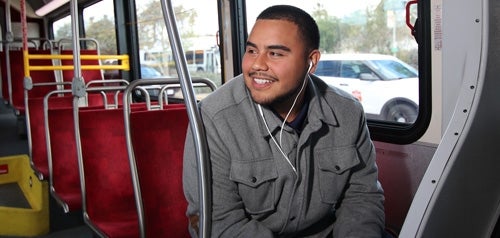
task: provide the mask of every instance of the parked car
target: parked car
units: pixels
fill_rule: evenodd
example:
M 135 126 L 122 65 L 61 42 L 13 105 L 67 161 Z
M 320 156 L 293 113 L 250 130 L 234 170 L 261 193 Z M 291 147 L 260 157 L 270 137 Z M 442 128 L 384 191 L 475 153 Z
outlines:
M 145 64 L 141 64 L 140 67 L 141 73 L 141 77 L 139 78 L 146 80 L 150 79 L 165 78 L 169 78 L 167 77 L 162 75 L 162 73 L 155 68 L 151 66 Z M 145 89 L 148 93 L 150 97 L 150 99 L 155 101 L 158 100 L 159 93 L 161 89 L 161 85 L 149 85 L 145 86 L 141 86 L 141 88 Z M 143 94 L 140 90 L 136 90 L 135 92 L 136 100 L 140 101 L 144 101 L 145 100 Z M 169 96 L 174 94 L 174 89 L 167 89 L 165 92 L 166 95 Z
M 368 118 L 379 119 L 389 121 L 407 123 L 411 123 L 415 121 L 418 114 L 418 96 L 419 92 L 418 83 L 418 71 L 411 66 L 395 57 L 389 55 L 373 54 L 323 54 L 318 63 L 315 74 L 329 84 L 350 93 L 358 99 L 362 104 L 366 113 Z
M 145 79 L 149 79 L 158 78 L 162 77 L 162 73 L 161 73 L 156 69 L 152 67 L 147 65 L 141 64 L 140 68 L 141 74 L 141 78 Z

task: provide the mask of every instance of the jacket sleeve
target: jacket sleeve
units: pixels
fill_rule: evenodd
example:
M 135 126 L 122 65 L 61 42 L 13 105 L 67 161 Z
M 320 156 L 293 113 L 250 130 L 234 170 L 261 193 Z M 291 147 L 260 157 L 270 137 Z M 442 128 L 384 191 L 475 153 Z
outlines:
M 273 237 L 273 232 L 257 221 L 248 218 L 245 212 L 243 203 L 238 193 L 237 185 L 229 179 L 231 160 L 224 145 L 225 142 L 218 133 L 218 129 L 207 116 L 202 114 L 209 150 L 212 180 L 212 233 L 211 237 Z M 188 128 L 184 151 L 183 185 L 186 198 L 188 202 L 187 217 L 199 214 L 198 180 L 196 156 L 193 144 L 194 144 L 191 130 Z M 192 236 L 196 236 L 194 229 L 190 226 L 190 232 Z
M 336 212 L 336 219 L 333 232 L 334 237 L 381 237 L 385 226 L 384 201 L 383 189 L 378 181 L 378 169 L 376 163 L 376 155 L 374 146 L 370 138 L 365 119 L 363 115 L 360 119 L 359 135 L 357 142 L 357 152 L 361 163 L 353 169 L 350 180 L 348 184 L 343 198 Z

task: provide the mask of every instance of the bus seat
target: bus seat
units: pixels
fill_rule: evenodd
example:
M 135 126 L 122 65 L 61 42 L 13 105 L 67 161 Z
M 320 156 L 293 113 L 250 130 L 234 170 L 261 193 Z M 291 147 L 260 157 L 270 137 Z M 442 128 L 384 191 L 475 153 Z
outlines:
M 23 113 L 24 111 L 24 79 L 25 75 L 24 70 L 24 65 L 19 63 L 10 63 L 11 75 L 11 79 L 12 95 L 8 95 L 12 100 L 13 107 Z M 45 70 L 41 71 L 30 71 L 30 75 L 33 83 L 43 83 L 50 82 L 55 83 L 56 81 L 54 71 L 48 71 Z M 57 89 L 55 85 L 49 86 L 41 86 L 33 87 L 28 93 L 29 98 L 43 97 L 51 91 Z M 23 62 L 23 52 L 18 50 L 9 50 L 10 62 Z M 48 59 L 44 59 L 42 60 L 30 60 L 30 65 L 35 66 L 52 66 L 52 60 Z M 43 50 L 29 49 L 29 54 L 44 54 L 51 55 L 50 50 Z M 8 87 L 7 82 L 6 84 L 1 87 Z M 5 72 L 5 76 L 7 79 L 7 75 Z M 2 71 L 2 78 L 4 76 Z M 8 88 L 6 88 L 7 92 L 8 94 Z
M 47 139 L 50 144 L 50 149 L 49 160 L 51 161 L 50 188 L 51 194 L 56 200 L 64 208 L 65 212 L 76 210 L 81 210 L 82 206 L 81 189 L 80 184 L 75 136 L 73 110 L 72 106 L 64 108 L 59 108 L 49 109 L 48 114 L 48 129 L 51 135 Z
M 55 199 L 63 208 L 65 212 L 82 209 L 82 200 L 77 153 L 76 146 L 73 107 L 54 107 L 50 104 L 45 113 L 45 117 L 47 121 L 46 135 L 48 158 L 49 162 L 50 190 L 51 194 Z M 80 107 L 79 110 L 85 110 L 104 109 L 105 105 L 102 94 L 97 92 L 87 94 L 87 106 Z M 113 103 L 114 101 L 109 102 L 109 98 L 107 103 Z
M 104 79 L 103 75 L 103 71 L 99 70 L 87 70 L 89 69 L 83 70 L 82 68 L 81 72 L 83 78 L 86 84 L 87 83 L 94 80 L 102 80 Z M 74 75 L 74 70 L 64 70 L 62 73 L 63 81 L 68 82 L 72 82 Z M 81 60 L 81 65 L 100 65 L 99 60 L 95 59 L 90 60 Z M 93 50 L 81 49 L 80 52 L 81 55 L 98 55 L 98 50 Z M 61 55 L 73 55 L 73 50 L 61 50 Z M 73 60 L 61 60 L 61 65 L 73 65 Z
M 184 105 L 172 104 L 163 110 L 139 111 L 130 113 L 130 130 L 137 172 L 144 212 L 144 224 L 146 237 L 189 237 L 188 228 L 188 220 L 185 214 L 187 203 L 184 197 L 182 185 L 182 169 L 184 141 L 188 123 L 187 111 Z
M 5 51 L 0 51 L 0 70 L 1 84 L 0 82 L 2 93 L 2 98 L 5 99 L 6 102 L 8 102 L 10 97 L 8 89 L 7 73 L 6 66 L 7 68 L 6 62 L 6 58 Z
M 28 126 L 28 138 L 30 146 L 30 155 L 31 163 L 39 178 L 44 179 L 49 175 L 46 140 L 45 129 L 44 107 L 43 98 L 39 97 L 28 99 L 28 109 L 26 115 L 26 122 Z M 52 97 L 49 101 L 49 106 L 58 107 L 72 107 L 72 97 Z
M 78 114 L 81 151 L 81 166 L 83 166 L 83 178 L 86 183 L 82 186 L 84 194 L 84 217 L 86 222 L 99 233 L 102 233 L 109 237 L 139 237 L 139 229 L 138 218 L 127 151 L 125 136 L 123 109 L 107 109 L 105 110 L 79 110 Z
M 56 79 L 55 74 L 53 70 L 31 70 L 30 73 L 33 83 L 44 83 L 49 82 L 53 83 L 57 82 Z M 29 91 L 29 97 L 44 97 L 49 92 L 57 89 L 58 86 L 52 85 L 50 86 L 39 86 L 35 87 Z M 42 59 L 40 60 L 30 60 L 30 66 L 53 66 L 53 63 L 51 59 Z M 48 49 L 41 49 L 37 50 L 33 49 L 30 49 L 29 54 L 33 54 L 50 55 L 53 53 Z
M 51 166 L 50 171 L 50 190 L 51 194 L 55 199 L 63 208 L 65 212 L 73 211 L 82 209 L 82 200 L 77 153 L 76 147 L 74 122 L 73 107 L 59 107 L 57 108 L 49 108 L 46 112 L 46 116 L 49 134 L 47 134 L 48 158 Z M 80 110 L 84 110 L 102 108 L 102 106 L 94 106 L 90 107 L 80 108 Z

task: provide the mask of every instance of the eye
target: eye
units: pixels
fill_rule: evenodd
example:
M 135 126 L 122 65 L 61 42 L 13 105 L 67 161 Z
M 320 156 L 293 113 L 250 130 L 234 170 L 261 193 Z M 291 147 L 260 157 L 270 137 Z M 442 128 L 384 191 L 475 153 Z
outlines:
M 247 48 L 246 51 L 247 54 L 255 54 L 258 52 L 253 48 Z
M 279 57 L 283 56 L 283 54 L 279 52 L 275 51 L 272 51 L 269 53 L 271 57 Z

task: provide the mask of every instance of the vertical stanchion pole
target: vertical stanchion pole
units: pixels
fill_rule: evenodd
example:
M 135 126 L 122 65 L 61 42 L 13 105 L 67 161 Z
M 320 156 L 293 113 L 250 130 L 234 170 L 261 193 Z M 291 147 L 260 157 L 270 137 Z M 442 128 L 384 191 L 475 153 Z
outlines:
M 211 192 L 210 173 L 208 155 L 208 148 L 206 138 L 198 108 L 192 83 L 187 66 L 183 48 L 180 39 L 173 10 L 172 3 L 170 0 L 162 0 L 161 2 L 163 15 L 165 22 L 178 74 L 190 122 L 190 126 L 193 136 L 198 165 L 199 193 L 199 208 L 200 212 L 199 237 L 210 237 L 211 223 Z
M 73 95 L 80 98 L 85 96 L 85 85 L 84 81 L 82 77 L 81 69 L 80 52 L 80 44 L 79 29 L 78 4 L 78 0 L 71 0 L 70 3 L 71 22 L 72 36 L 73 59 L 74 71 L 74 77 L 72 83 L 72 91 Z

